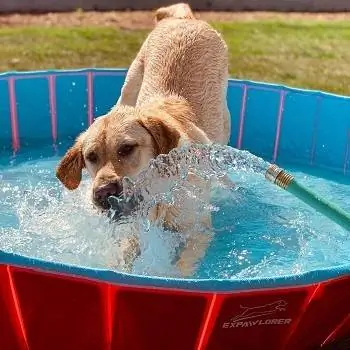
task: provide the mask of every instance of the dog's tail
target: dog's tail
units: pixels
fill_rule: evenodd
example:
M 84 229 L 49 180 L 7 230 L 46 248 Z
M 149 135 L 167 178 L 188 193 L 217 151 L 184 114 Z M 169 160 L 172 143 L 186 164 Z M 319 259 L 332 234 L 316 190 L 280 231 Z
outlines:
M 155 13 L 155 22 L 157 23 L 163 19 L 166 18 L 190 19 L 195 19 L 195 17 L 189 5 L 185 3 L 178 3 L 173 5 L 159 8 Z

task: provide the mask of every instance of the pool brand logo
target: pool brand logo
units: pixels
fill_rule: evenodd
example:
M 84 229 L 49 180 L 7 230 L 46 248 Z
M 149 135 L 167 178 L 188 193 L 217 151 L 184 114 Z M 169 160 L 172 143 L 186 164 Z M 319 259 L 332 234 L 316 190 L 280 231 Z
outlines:
M 222 328 L 237 328 L 257 326 L 270 325 L 286 325 L 291 323 L 292 319 L 288 318 L 267 318 L 261 319 L 261 317 L 266 316 L 272 315 L 287 310 L 288 303 L 284 300 L 279 300 L 274 302 L 260 306 L 252 307 L 240 306 L 240 308 L 244 310 L 239 314 L 232 318 L 228 321 L 222 324 Z

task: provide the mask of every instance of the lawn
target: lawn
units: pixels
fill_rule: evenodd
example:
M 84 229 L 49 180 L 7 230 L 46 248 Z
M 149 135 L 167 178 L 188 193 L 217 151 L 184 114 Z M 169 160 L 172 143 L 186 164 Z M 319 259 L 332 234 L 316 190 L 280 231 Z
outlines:
M 237 19 L 229 22 L 222 20 L 212 23 L 223 35 L 229 47 L 230 55 L 230 73 L 232 77 L 289 84 L 293 86 L 320 89 L 336 93 L 350 94 L 350 22 L 345 20 L 312 20 L 302 19 L 284 20 L 283 18 L 242 20 Z M 87 25 L 60 26 L 56 24 L 49 26 L 32 24 L 28 26 L 0 26 L 0 71 L 87 67 L 128 67 L 149 30 L 145 29 L 123 29 L 117 26 Z

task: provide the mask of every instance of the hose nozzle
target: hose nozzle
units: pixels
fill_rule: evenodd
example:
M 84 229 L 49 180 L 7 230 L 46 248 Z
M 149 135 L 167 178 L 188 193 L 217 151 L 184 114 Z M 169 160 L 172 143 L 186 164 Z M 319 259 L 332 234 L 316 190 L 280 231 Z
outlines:
M 287 189 L 290 184 L 294 179 L 295 178 L 284 170 L 275 165 L 270 165 L 265 174 L 265 178 L 269 181 L 284 189 Z

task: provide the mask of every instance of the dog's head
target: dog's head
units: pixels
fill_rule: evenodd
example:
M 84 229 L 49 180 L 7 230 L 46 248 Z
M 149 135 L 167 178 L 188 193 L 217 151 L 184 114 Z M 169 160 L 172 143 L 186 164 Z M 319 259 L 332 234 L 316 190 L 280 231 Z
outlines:
M 132 178 L 148 165 L 150 160 L 160 154 L 166 154 L 172 149 L 178 146 L 181 136 L 181 124 L 174 119 L 172 114 L 177 113 L 181 121 L 181 114 L 184 118 L 191 113 L 189 106 L 181 101 L 157 101 L 146 108 L 135 108 L 127 106 L 119 106 L 114 108 L 106 115 L 96 119 L 92 125 L 76 139 L 75 143 L 67 152 L 59 163 L 56 173 L 59 180 L 70 190 L 76 189 L 81 181 L 83 167 L 87 170 L 93 180 L 92 189 L 92 198 L 95 205 L 103 209 L 108 209 L 108 196 L 120 196 L 123 190 L 122 185 L 122 179 L 127 176 Z

